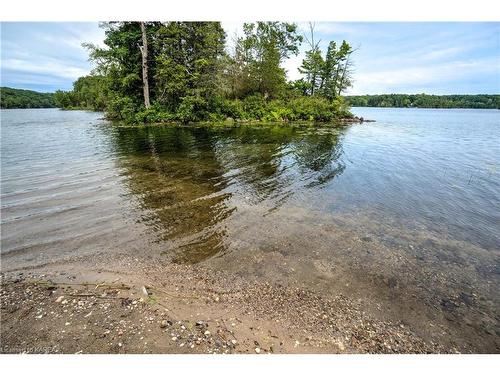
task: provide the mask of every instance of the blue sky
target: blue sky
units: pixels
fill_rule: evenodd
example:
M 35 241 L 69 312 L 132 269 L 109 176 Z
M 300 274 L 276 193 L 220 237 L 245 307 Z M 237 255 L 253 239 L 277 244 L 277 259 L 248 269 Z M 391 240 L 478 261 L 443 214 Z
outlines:
M 379 22 L 365 23 L 335 22 L 331 23 L 315 23 L 316 39 L 321 40 L 321 47 L 325 49 L 330 40 L 340 41 L 344 39 L 358 49 L 354 55 L 355 73 L 352 94 L 401 93 L 418 93 L 422 92 L 435 94 L 470 93 L 500 93 L 500 23 L 383 23 Z M 1 85 L 43 91 L 53 91 L 57 89 L 70 89 L 73 81 L 81 75 L 88 74 L 92 67 L 87 58 L 87 52 L 80 46 L 84 41 L 101 44 L 105 34 L 96 23 L 5 23 L 1 24 Z M 304 45 L 299 56 L 290 58 L 285 64 L 290 80 L 301 77 L 297 69 L 301 62 L 306 46 Z M 234 34 L 241 31 L 241 23 L 222 22 L 230 41 Z M 302 32 L 308 33 L 308 23 L 298 23 Z

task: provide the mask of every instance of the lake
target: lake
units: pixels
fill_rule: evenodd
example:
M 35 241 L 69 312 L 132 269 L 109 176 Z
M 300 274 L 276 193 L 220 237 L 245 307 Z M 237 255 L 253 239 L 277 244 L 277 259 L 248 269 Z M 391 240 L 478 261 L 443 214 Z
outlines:
M 276 283 L 310 287 L 324 294 L 345 293 L 359 300 L 372 312 L 408 322 L 424 333 L 437 322 L 454 342 L 488 350 L 499 350 L 500 224 L 500 110 L 352 108 L 355 114 L 377 122 L 342 126 L 243 125 L 238 127 L 169 126 L 119 127 L 102 120 L 100 113 L 43 109 L 1 111 L 1 248 L 3 270 L 30 267 L 96 253 L 124 252 L 146 257 L 164 257 L 178 263 L 202 264 L 249 278 L 265 278 Z

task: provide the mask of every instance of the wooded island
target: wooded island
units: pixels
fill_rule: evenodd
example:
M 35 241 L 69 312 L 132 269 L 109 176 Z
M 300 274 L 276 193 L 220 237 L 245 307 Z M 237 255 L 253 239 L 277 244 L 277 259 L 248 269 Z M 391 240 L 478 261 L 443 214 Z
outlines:
M 232 47 L 226 46 L 226 33 L 219 22 L 109 22 L 101 25 L 105 30 L 105 49 L 89 44 L 85 44 L 96 67 L 91 75 L 79 78 L 70 92 L 57 91 L 55 95 L 57 106 L 68 109 L 81 108 L 104 111 L 107 118 L 132 123 L 181 121 L 179 122 L 252 120 L 275 121 L 327 121 L 353 117 L 340 95 L 351 85 L 353 48 L 344 40 L 341 44 L 331 41 L 324 56 L 314 36 L 314 25 L 310 24 L 310 37 L 300 36 L 296 23 L 268 22 L 244 23 L 243 36 L 234 38 Z M 298 54 L 300 45 L 305 40 L 309 47 L 300 69 L 305 78 L 293 82 L 287 81 L 283 63 L 288 57 Z

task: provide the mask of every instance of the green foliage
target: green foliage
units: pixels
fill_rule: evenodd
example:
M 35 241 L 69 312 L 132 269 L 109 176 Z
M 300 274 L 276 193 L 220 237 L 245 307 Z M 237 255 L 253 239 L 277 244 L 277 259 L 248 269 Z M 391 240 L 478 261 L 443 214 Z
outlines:
M 291 55 L 297 55 L 302 38 L 297 32 L 297 26 L 293 24 L 280 22 L 258 22 L 256 23 L 245 23 L 243 27 L 245 35 L 237 40 L 234 54 L 229 63 L 230 68 L 226 72 L 226 78 L 230 83 L 232 97 L 242 97 L 258 93 L 268 98 L 276 98 L 281 96 L 286 86 L 286 73 L 280 64 Z
M 290 84 L 286 81 L 286 72 L 282 66 L 285 59 L 298 53 L 302 39 L 295 24 L 279 22 L 244 23 L 244 35 L 236 41 L 234 53 L 230 55 L 225 50 L 225 33 L 219 22 L 155 22 L 145 23 L 146 36 L 148 44 L 148 83 L 151 106 L 146 108 L 144 97 L 142 74 L 142 32 L 139 22 L 112 22 L 101 25 L 105 28 L 105 49 L 87 43 L 91 60 L 97 65 L 91 75 L 77 79 L 71 92 L 56 91 L 55 97 L 58 107 L 69 109 L 79 108 L 103 110 L 108 118 L 132 124 L 177 121 L 185 123 L 204 121 L 225 121 L 229 118 L 236 121 L 251 120 L 278 121 L 308 120 L 315 121 L 329 121 L 339 117 L 340 105 L 332 98 L 322 96 L 307 98 L 309 87 L 307 81 Z M 351 116 L 347 110 L 342 115 Z
M 373 95 L 351 96 L 346 97 L 346 100 L 350 106 L 371 107 L 404 107 L 427 108 L 481 108 L 500 109 L 500 95 L 442 95 L 444 96 L 421 94 L 412 95 L 404 94 L 386 94 L 384 95 Z
M 107 90 L 105 81 L 105 77 L 99 76 L 93 76 L 91 75 L 78 78 L 74 83 L 72 91 L 56 91 L 54 95 L 55 103 L 58 107 L 65 109 L 88 109 L 100 111 L 105 110 L 107 105 Z
M 55 107 L 54 94 L 50 93 L 44 93 L 28 90 L 17 89 L 5 87 L 0 87 L 0 108 L 50 108 Z
M 344 40 L 338 49 L 335 41 L 330 41 L 325 57 L 323 57 L 317 44 L 314 44 L 314 38 L 312 33 L 311 40 L 311 48 L 306 54 L 299 71 L 306 77 L 296 82 L 296 86 L 306 95 L 319 95 L 331 100 L 341 95 L 343 91 L 352 85 L 350 56 L 354 51 L 350 45 Z

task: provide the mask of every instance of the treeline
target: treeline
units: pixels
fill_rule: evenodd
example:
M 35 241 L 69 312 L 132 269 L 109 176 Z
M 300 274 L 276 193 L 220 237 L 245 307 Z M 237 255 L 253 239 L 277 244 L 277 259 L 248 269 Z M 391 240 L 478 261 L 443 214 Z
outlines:
M 490 109 L 500 109 L 500 95 L 437 95 L 417 94 L 413 95 L 407 94 L 387 94 L 383 95 L 373 95 L 351 96 L 344 97 L 349 105 L 356 107 L 398 107 L 409 108 L 413 107 L 418 108 L 467 108 Z
M 105 48 L 86 44 L 96 68 L 91 75 L 77 79 L 71 92 L 58 91 L 55 95 L 57 106 L 68 109 L 81 108 L 103 110 L 108 118 L 132 123 L 176 121 L 184 122 L 238 120 L 290 121 L 302 120 L 327 121 L 352 116 L 340 95 L 351 85 L 352 69 L 350 59 L 353 50 L 345 40 L 339 45 L 331 41 L 324 57 L 314 38 L 314 29 L 312 25 L 309 38 L 300 34 L 295 23 L 267 22 L 245 23 L 243 35 L 233 39 L 231 51 L 227 46 L 226 35 L 219 22 L 111 22 L 100 25 L 105 29 Z M 297 54 L 304 38 L 310 47 L 300 69 L 305 78 L 293 82 L 287 81 L 284 66 L 285 59 Z
M 6 87 L 0 87 L 0 108 L 6 109 L 13 108 L 52 108 L 56 106 L 53 93 L 42 93 L 29 90 L 17 89 Z

